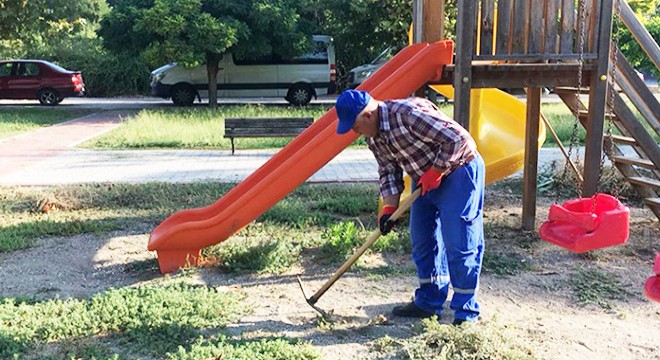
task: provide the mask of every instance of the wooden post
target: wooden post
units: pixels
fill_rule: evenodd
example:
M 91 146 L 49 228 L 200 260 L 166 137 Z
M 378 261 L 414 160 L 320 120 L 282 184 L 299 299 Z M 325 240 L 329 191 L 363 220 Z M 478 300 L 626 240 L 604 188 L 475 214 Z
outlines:
M 470 93 L 472 81 L 472 59 L 474 52 L 475 44 L 474 31 L 476 24 L 476 1 L 472 0 L 459 0 L 457 4 L 458 12 L 456 30 L 456 60 L 454 78 L 453 83 L 455 91 L 454 102 L 454 119 L 465 128 L 469 130 L 470 106 Z
M 522 229 L 529 231 L 534 230 L 535 225 L 537 190 L 538 156 L 538 148 L 539 124 L 541 101 L 541 87 L 527 88 L 527 102 L 526 106 L 527 112 L 525 138 L 525 150 L 522 199 L 523 203 L 522 216 Z
M 444 38 L 444 18 L 445 0 L 423 0 L 423 5 L 424 9 L 422 14 L 423 18 L 423 41 L 431 43 L 445 39 Z M 432 102 L 437 103 L 437 93 L 430 88 L 428 92 L 428 97 Z
M 594 195 L 597 191 L 600 178 L 600 166 L 603 148 L 603 133 L 605 109 L 606 104 L 609 69 L 610 62 L 609 58 L 612 23 L 612 14 L 613 0 L 603 0 L 601 3 L 600 19 L 598 40 L 598 58 L 596 61 L 596 70 L 592 72 L 590 84 L 587 126 L 587 132 L 585 142 L 585 151 L 584 184 L 582 196 L 587 197 Z
M 413 5 L 414 22 L 413 29 L 413 43 L 424 42 L 435 42 L 443 39 L 444 0 L 414 0 Z M 421 97 L 425 96 L 426 85 L 416 91 L 415 95 Z M 435 99 L 435 92 L 431 91 L 430 94 Z
M 445 0 L 423 0 L 424 11 L 423 12 L 423 41 L 428 42 L 434 42 L 442 40 L 444 37 L 444 18 Z

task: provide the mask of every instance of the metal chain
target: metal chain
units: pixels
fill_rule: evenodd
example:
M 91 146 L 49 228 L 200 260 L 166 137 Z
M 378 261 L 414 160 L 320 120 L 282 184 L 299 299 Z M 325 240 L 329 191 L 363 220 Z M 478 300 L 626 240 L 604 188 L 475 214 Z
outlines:
M 618 56 L 618 39 L 617 35 L 620 23 L 619 16 L 621 9 L 621 0 L 615 0 L 616 5 L 614 14 L 613 15 L 613 21 L 611 43 L 611 62 L 610 75 L 608 81 L 609 96 L 607 105 L 608 111 L 607 115 L 608 125 L 606 135 L 605 148 L 601 159 L 600 170 L 600 174 L 602 174 L 606 155 L 611 161 L 614 155 L 613 150 L 613 138 L 612 134 L 614 111 L 614 102 L 616 94 L 615 83 L 616 85 L 616 76 Z M 619 186 L 614 185 L 613 188 L 612 195 L 618 198 L 619 194 Z
M 582 85 L 584 62 L 584 53 L 586 25 L 586 0 L 578 0 L 579 23 L 578 40 L 578 85 L 576 93 L 576 105 L 573 112 L 575 119 L 573 126 L 568 153 L 568 159 L 571 158 L 574 148 L 576 149 L 575 156 L 575 164 L 579 167 L 580 163 L 579 150 L 579 137 L 578 135 L 580 104 L 581 103 L 580 96 Z M 578 197 L 581 197 L 583 192 L 583 183 L 576 177 L 575 181 L 577 188 Z M 569 165 L 567 160 L 564 169 L 564 177 L 567 174 Z

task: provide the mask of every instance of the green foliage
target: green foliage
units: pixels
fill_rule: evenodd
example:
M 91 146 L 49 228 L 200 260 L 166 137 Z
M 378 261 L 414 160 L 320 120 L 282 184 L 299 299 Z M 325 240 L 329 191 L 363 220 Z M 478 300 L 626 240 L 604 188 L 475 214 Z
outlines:
M 1 2 L 0 7 L 0 57 L 17 58 L 23 57 L 41 48 L 53 46 L 63 40 L 79 37 L 94 37 L 94 30 L 99 17 L 108 8 L 104 0 L 34 0 L 29 1 L 17 1 Z
M 256 242 L 243 239 L 239 239 L 215 246 L 204 251 L 204 256 L 218 258 L 217 264 L 221 270 L 232 272 L 249 272 L 279 274 L 289 269 L 293 264 L 297 263 L 301 249 L 299 245 L 294 244 L 286 239 L 276 239 Z
M 0 300 L 0 345 L 0 355 L 4 358 L 13 354 L 30 353 L 30 349 L 45 343 L 92 336 L 113 337 L 128 352 L 146 355 L 165 355 L 165 351 L 176 351 L 176 344 L 185 344 L 196 338 L 202 329 L 223 327 L 246 311 L 246 307 L 240 304 L 240 298 L 232 293 L 225 293 L 217 291 L 213 288 L 175 284 L 176 285 L 115 289 L 94 296 L 88 300 L 69 299 L 65 300 L 56 299 L 39 302 L 23 302 L 10 298 Z M 90 351 L 83 346 L 82 351 Z M 74 357 L 75 353 L 66 355 Z
M 219 106 L 216 110 L 202 109 L 150 110 L 143 110 L 135 116 L 129 119 L 123 126 L 90 141 L 83 146 L 110 149 L 157 148 L 211 148 L 230 149 L 230 140 L 224 138 L 224 118 L 231 117 L 309 117 L 318 118 L 325 112 L 326 108 L 314 107 L 267 107 L 259 105 L 247 105 L 243 106 Z M 236 148 L 241 149 L 268 148 L 281 147 L 287 144 L 292 138 L 267 138 L 263 139 L 236 139 Z
M 344 260 L 350 256 L 355 248 L 361 245 L 358 229 L 354 222 L 348 221 L 343 221 L 330 226 L 322 235 L 324 242 L 322 249 L 323 255 L 331 261 Z
M 614 35 L 617 40 L 618 45 L 624 55 L 631 65 L 639 71 L 647 73 L 652 73 L 655 77 L 660 78 L 660 72 L 655 66 L 648 55 L 644 52 L 639 44 L 620 20 L 615 19 L 620 25 L 616 26 L 617 30 Z M 642 17 L 640 20 L 642 24 L 656 42 L 660 41 L 660 13 L 655 16 L 648 17 Z
M 273 54 L 287 58 L 303 53 L 309 46 L 309 34 L 302 31 L 297 25 L 299 16 L 295 11 L 293 0 L 276 0 L 266 2 L 255 0 L 237 2 L 231 1 L 191 0 L 154 0 L 134 3 L 130 1 L 119 1 L 113 3 L 112 12 L 102 21 L 99 33 L 106 39 L 105 45 L 113 51 L 140 54 L 152 68 L 169 62 L 176 61 L 187 67 L 194 67 L 206 63 L 209 76 L 209 89 L 211 108 L 217 103 L 215 79 L 221 55 L 230 51 L 245 58 L 252 58 Z
M 492 274 L 503 277 L 518 275 L 523 272 L 533 269 L 533 266 L 523 258 L 514 254 L 503 254 L 486 251 L 484 255 L 483 264 L 483 272 Z
M 656 0 L 625 0 L 630 6 L 633 11 L 637 14 L 646 17 L 651 17 L 655 15 L 660 15 L 657 11 L 660 6 L 660 1 Z
M 376 343 L 378 351 L 382 353 L 379 359 L 388 359 L 394 356 L 401 359 L 420 360 L 424 359 L 463 360 L 519 360 L 536 358 L 532 352 L 525 345 L 520 343 L 513 337 L 508 337 L 506 328 L 497 326 L 492 323 L 484 322 L 474 325 L 468 323 L 462 326 L 456 326 L 440 324 L 435 317 L 422 320 L 423 328 L 420 334 L 411 338 L 401 340 L 389 337 L 380 338 Z
M 133 27 L 133 31 L 143 34 L 154 39 L 142 52 L 149 64 L 161 64 L 176 61 L 187 67 L 199 66 L 207 61 L 207 54 L 222 54 L 240 38 L 248 29 L 237 20 L 227 16 L 229 14 L 210 13 L 202 9 L 202 0 L 155 0 L 153 6 L 144 10 L 137 19 Z
M 45 111 L 39 108 L 30 108 L 27 107 L 8 110 L 3 110 L 0 114 L 0 139 L 18 134 L 22 132 L 38 129 L 40 127 L 47 126 L 73 119 L 77 117 L 82 116 L 88 113 L 87 111 L 60 109 L 48 109 L 51 111 Z
M 625 300 L 632 295 L 621 282 L 617 274 L 604 272 L 597 269 L 582 269 L 569 279 L 568 283 L 579 304 L 594 304 L 604 309 L 612 309 L 612 300 Z
M 345 77 L 351 68 L 371 61 L 376 55 L 389 46 L 393 46 L 399 49 L 407 44 L 407 35 L 412 12 L 411 2 L 404 0 L 390 0 L 386 1 L 366 0 L 308 0 L 300 3 L 299 11 L 307 22 L 314 22 L 310 26 L 319 32 L 333 36 L 335 41 L 337 67 L 340 75 L 340 82 L 347 82 Z
M 74 37 L 76 38 L 66 38 L 54 41 L 50 45 L 32 49 L 24 56 L 34 58 L 47 59 L 65 68 L 82 72 L 87 96 L 102 97 L 125 95 L 146 95 L 150 93 L 149 82 L 150 71 L 147 65 L 140 57 L 123 52 L 119 53 L 109 52 L 102 47 L 101 40 L 97 38 Z
M 188 350 L 180 346 L 177 352 L 167 354 L 168 358 L 176 360 L 219 359 L 221 358 L 241 360 L 310 360 L 319 358 L 319 354 L 314 351 L 308 344 L 303 343 L 298 340 L 292 340 L 277 338 L 266 338 L 254 341 L 240 341 L 232 340 L 224 336 L 222 336 L 209 340 L 199 339 L 192 344 Z

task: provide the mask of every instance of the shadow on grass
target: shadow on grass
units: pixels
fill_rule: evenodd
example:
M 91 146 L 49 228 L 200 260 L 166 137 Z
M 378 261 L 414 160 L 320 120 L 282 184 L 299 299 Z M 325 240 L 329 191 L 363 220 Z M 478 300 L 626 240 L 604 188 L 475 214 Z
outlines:
M 36 243 L 37 239 L 52 237 L 69 237 L 77 235 L 92 234 L 99 236 L 106 233 L 119 230 L 132 230 L 136 228 L 145 229 L 153 227 L 158 224 L 158 220 L 157 216 L 149 215 L 151 216 L 125 216 L 86 220 L 74 220 L 64 221 L 57 219 L 36 220 L 31 222 L 25 222 L 0 228 L 0 252 L 6 252 L 33 247 Z

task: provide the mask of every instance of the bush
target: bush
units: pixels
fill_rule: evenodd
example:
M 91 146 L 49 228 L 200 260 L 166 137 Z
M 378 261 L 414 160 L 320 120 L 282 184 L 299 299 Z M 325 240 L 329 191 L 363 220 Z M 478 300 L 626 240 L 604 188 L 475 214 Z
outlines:
M 58 43 L 32 50 L 27 53 L 27 57 L 48 60 L 68 69 L 82 72 L 86 87 L 87 95 L 94 97 L 103 97 L 129 95 L 149 95 L 149 78 L 150 72 L 148 67 L 138 56 L 112 53 L 104 49 L 101 45 L 101 40 L 96 38 L 69 38 Z

